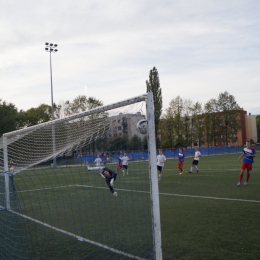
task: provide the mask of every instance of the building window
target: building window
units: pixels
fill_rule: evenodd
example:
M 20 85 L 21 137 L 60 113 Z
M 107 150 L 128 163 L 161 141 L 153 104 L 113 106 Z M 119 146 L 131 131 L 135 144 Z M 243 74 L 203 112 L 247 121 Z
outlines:
M 114 137 L 117 137 L 117 134 L 114 134 Z
M 118 130 L 121 130 L 121 126 L 118 126 Z
M 121 119 L 120 120 L 119 118 L 118 123 L 120 123 Z

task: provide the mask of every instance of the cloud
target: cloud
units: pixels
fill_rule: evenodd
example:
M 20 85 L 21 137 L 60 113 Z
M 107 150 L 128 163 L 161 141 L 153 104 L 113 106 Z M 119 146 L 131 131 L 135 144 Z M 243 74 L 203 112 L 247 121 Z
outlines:
M 258 1 L 190 1 L 150 1 L 142 0 L 135 2 L 114 0 L 110 1 L 52 1 L 37 2 L 29 0 L 15 3 L 5 2 L 0 11 L 0 22 L 5 25 L 0 28 L 0 51 L 1 58 L 0 71 L 1 98 L 13 103 L 20 109 L 28 109 L 43 103 L 50 104 L 50 56 L 44 50 L 45 41 L 59 44 L 58 53 L 52 55 L 53 88 L 54 100 L 71 100 L 79 95 L 87 94 L 101 100 L 106 104 L 146 93 L 146 81 L 149 76 L 149 72 L 155 65 L 159 72 L 163 96 L 164 109 L 177 95 L 203 103 L 226 90 L 237 98 L 238 103 L 246 109 L 255 111 L 260 114 L 260 109 L 254 97 L 260 94 L 258 72 L 260 68 L 260 38 L 259 33 L 260 22 Z

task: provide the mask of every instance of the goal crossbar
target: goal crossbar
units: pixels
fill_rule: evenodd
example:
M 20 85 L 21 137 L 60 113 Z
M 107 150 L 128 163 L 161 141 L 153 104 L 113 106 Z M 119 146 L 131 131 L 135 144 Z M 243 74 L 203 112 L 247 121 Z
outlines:
M 100 113 L 124 106 L 129 105 L 140 102 L 145 101 L 147 94 L 145 94 L 138 96 L 134 97 L 118 102 L 103 106 L 95 108 L 85 111 L 62 118 L 56 119 L 55 120 L 39 124 L 34 126 L 30 126 L 30 127 L 14 131 L 3 134 L 3 136 L 7 137 L 11 135 L 18 134 L 25 132 L 29 130 L 33 131 L 40 128 L 44 127 L 48 125 L 54 125 L 59 123 L 62 122 L 73 120 L 81 117 L 88 116 L 93 114 Z

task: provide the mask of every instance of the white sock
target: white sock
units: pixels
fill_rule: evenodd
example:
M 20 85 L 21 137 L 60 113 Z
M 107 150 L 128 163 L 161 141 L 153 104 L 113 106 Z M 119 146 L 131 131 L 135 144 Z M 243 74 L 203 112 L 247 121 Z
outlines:
M 199 167 L 195 166 L 196 170 L 198 170 L 198 168 Z
M 193 168 L 192 166 L 190 169 L 190 172 L 192 172 Z

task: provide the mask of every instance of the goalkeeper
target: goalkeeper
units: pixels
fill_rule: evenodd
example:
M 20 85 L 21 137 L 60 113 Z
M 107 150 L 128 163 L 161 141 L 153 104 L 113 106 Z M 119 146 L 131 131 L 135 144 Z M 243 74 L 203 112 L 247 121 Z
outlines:
M 117 175 L 117 172 L 107 168 L 108 167 L 103 167 L 100 166 L 96 167 L 88 167 L 89 172 L 90 171 L 94 170 L 99 171 L 99 174 L 103 179 L 104 177 L 109 188 L 113 195 L 113 196 L 117 197 L 117 193 L 114 189 L 114 183 L 116 179 Z

